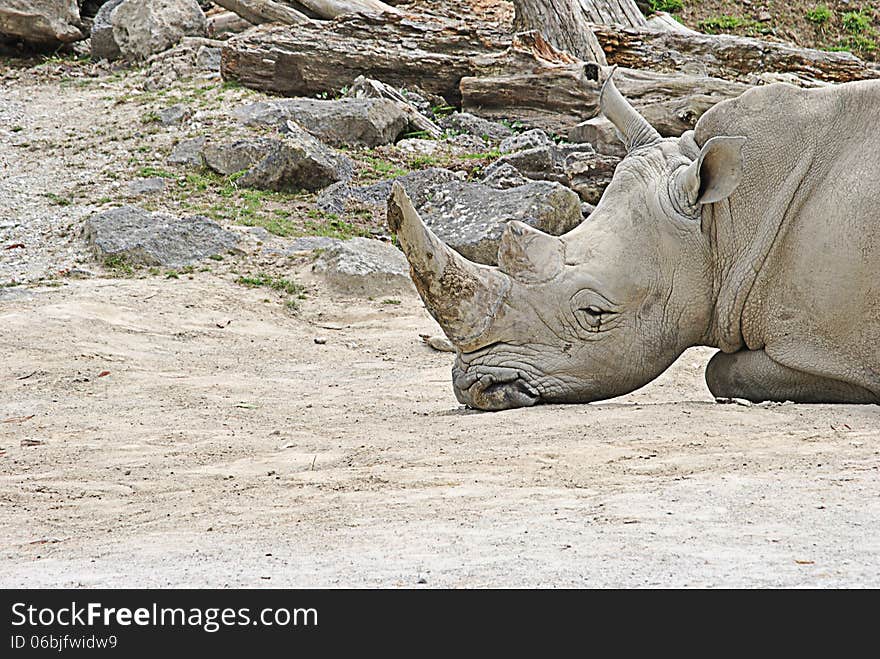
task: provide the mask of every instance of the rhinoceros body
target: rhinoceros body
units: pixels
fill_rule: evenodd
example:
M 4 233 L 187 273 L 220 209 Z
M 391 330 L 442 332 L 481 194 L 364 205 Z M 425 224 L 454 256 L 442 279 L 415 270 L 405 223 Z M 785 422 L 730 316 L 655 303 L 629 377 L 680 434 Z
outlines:
M 880 403 L 880 121 L 880 81 L 865 81 L 809 90 L 778 84 L 756 88 L 710 109 L 692 130 L 677 138 L 662 139 L 617 91 L 609 77 L 602 90 L 601 108 L 620 133 L 628 151 L 592 216 L 577 228 L 557 239 L 515 221 L 508 226 L 499 247 L 498 268 L 474 265 L 447 248 L 423 225 L 400 187 L 396 187 L 389 203 L 389 221 L 410 261 L 413 279 L 428 308 L 457 348 L 452 384 L 458 400 L 480 409 L 501 409 L 545 402 L 586 402 L 634 391 L 660 374 L 689 346 L 706 345 L 721 348 L 707 366 L 706 381 L 715 396 L 805 402 Z

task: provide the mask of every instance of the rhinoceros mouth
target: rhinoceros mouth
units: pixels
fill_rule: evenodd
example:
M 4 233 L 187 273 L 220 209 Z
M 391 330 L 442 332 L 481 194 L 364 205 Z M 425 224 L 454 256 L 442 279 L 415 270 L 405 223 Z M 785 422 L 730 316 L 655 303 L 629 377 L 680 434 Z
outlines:
M 453 388 L 458 401 L 470 407 L 483 410 L 492 411 L 532 406 L 539 402 L 541 395 L 522 376 L 520 372 L 514 369 L 502 368 L 492 368 L 488 370 L 474 368 L 464 371 L 456 367 L 453 371 Z

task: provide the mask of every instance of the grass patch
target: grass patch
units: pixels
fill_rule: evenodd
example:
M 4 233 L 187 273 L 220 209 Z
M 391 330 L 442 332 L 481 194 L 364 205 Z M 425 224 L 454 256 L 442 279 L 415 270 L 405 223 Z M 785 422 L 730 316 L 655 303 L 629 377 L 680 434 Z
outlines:
M 305 221 L 304 230 L 300 235 L 334 238 L 345 240 L 355 237 L 369 237 L 369 232 L 341 219 L 335 213 L 329 213 L 315 209 L 307 211 L 307 215 L 310 219 Z
M 367 167 L 367 171 L 363 172 L 364 178 L 383 179 L 395 178 L 407 174 L 408 172 L 392 162 L 373 156 L 364 156 L 364 163 Z
M 106 269 L 110 270 L 113 275 L 117 277 L 132 277 L 135 271 L 135 267 L 123 257 L 118 255 L 116 256 L 109 256 L 104 258 L 103 264 Z
M 299 300 L 306 299 L 305 292 L 305 287 L 297 282 L 285 278 L 279 277 L 264 273 L 260 273 L 255 275 L 244 275 L 240 276 L 236 279 L 236 283 L 251 288 L 267 288 L 278 292 L 284 296 L 283 304 L 286 309 L 295 313 L 299 308 Z
M 680 12 L 683 8 L 683 0 L 648 0 L 648 5 L 651 10 L 655 12 L 660 11 L 671 13 Z
M 828 22 L 832 16 L 832 12 L 827 5 L 822 4 L 817 6 L 812 9 L 806 11 L 806 17 L 809 21 L 818 25 L 821 25 Z
M 42 196 L 46 197 L 55 204 L 61 206 L 68 206 L 73 203 L 71 199 L 67 198 L 51 192 L 42 193 Z
M 773 28 L 753 19 L 739 17 L 728 15 L 722 15 L 701 20 L 698 24 L 698 28 L 705 33 L 712 34 L 734 30 L 742 30 L 749 34 L 764 34 L 769 33 Z
M 844 28 L 852 34 L 856 35 L 871 32 L 871 17 L 862 11 L 856 11 L 854 12 L 848 12 L 843 15 L 841 20 Z
M 151 166 L 142 166 L 137 171 L 138 176 L 142 178 L 168 178 L 170 179 L 178 177 L 176 175 L 163 169 Z

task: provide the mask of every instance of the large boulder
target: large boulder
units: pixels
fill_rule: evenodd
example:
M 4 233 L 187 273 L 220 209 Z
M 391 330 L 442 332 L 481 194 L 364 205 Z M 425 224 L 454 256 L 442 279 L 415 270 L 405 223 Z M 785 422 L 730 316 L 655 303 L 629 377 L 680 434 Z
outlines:
M 0 4 L 0 39 L 13 40 L 20 40 L 36 46 L 50 47 L 83 39 L 84 35 L 79 28 L 80 24 L 79 8 L 76 0 L 3 0 Z
M 122 0 L 118 2 L 111 0 L 110 7 L 104 6 L 94 20 L 98 30 L 98 44 L 93 43 L 92 55 L 97 58 L 114 59 L 121 56 L 132 61 L 142 61 L 157 53 L 162 52 L 176 45 L 186 36 L 206 36 L 206 21 L 204 13 L 196 0 Z
M 135 206 L 124 206 L 96 214 L 86 221 L 84 229 L 85 237 L 99 259 L 119 258 L 129 263 L 150 266 L 182 267 L 194 264 L 210 256 L 236 250 L 239 240 L 237 235 L 225 230 L 210 219 L 198 216 L 180 218 L 160 213 L 152 213 Z
M 343 98 L 335 100 L 324 100 L 305 98 L 287 99 L 254 103 L 238 109 L 237 114 L 241 121 L 249 125 L 259 124 L 281 126 L 291 119 L 321 140 L 335 146 L 360 146 L 373 147 L 393 142 L 403 133 L 410 121 L 406 113 L 395 101 L 384 98 Z
M 91 55 L 94 60 L 104 59 L 112 61 L 121 57 L 121 52 L 113 34 L 112 16 L 115 10 L 124 0 L 109 0 L 100 7 L 94 18 L 90 37 Z
M 238 184 L 247 187 L 276 190 L 318 190 L 337 182 L 349 180 L 354 174 L 354 165 L 349 157 L 328 147 L 303 130 L 290 123 L 288 131 L 276 137 L 250 137 L 229 142 L 207 142 L 202 153 L 206 166 L 223 175 L 242 173 L 237 180 Z
M 313 265 L 313 271 L 321 275 L 331 287 L 345 294 L 372 296 L 394 293 L 413 292 L 413 287 L 409 273 L 409 264 L 404 254 L 390 243 L 364 238 L 354 238 L 336 244 L 325 249 Z
M 437 236 L 468 259 L 480 263 L 496 265 L 499 240 L 506 225 L 510 220 L 519 220 L 550 234 L 559 235 L 572 229 L 582 221 L 581 201 L 575 192 L 557 183 L 544 181 L 532 181 L 524 185 L 505 189 L 494 188 L 483 184 L 453 181 L 432 187 L 425 203 L 416 205 L 421 217 Z

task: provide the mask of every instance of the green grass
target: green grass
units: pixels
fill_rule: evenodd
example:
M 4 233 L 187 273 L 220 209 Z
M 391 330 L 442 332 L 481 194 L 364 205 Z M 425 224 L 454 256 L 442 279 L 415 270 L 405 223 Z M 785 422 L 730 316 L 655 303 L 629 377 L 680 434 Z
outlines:
M 151 166 L 142 166 L 137 171 L 138 176 L 142 178 L 154 178 L 156 177 L 173 179 L 174 178 L 179 178 L 175 174 L 163 169 Z
M 649 8 L 653 11 L 661 11 L 669 13 L 673 13 L 681 11 L 683 8 L 683 0 L 648 0 Z
M 732 30 L 741 29 L 750 34 L 762 33 L 767 33 L 771 31 L 771 27 L 755 20 L 736 16 L 726 15 L 711 17 L 699 22 L 698 27 L 701 31 L 711 34 Z
M 827 22 L 832 16 L 832 12 L 826 5 L 822 4 L 806 11 L 806 17 L 810 22 L 821 25 Z
M 373 156 L 365 156 L 364 160 L 371 171 L 365 173 L 367 177 L 380 179 L 395 178 L 409 173 L 397 165 L 386 160 Z
M 299 300 L 305 299 L 305 287 L 298 283 L 285 278 L 279 277 L 264 273 L 260 273 L 255 275 L 244 275 L 240 276 L 236 279 L 236 283 L 251 288 L 268 288 L 278 292 L 285 296 L 283 303 L 286 309 L 292 312 L 298 311 L 299 307 Z
M 359 236 L 364 237 L 369 236 L 368 232 L 355 226 L 351 223 L 339 219 L 337 215 L 333 213 L 329 213 L 316 209 L 312 209 L 307 212 L 309 219 L 304 222 L 304 231 L 300 235 L 318 236 L 322 237 L 335 238 L 344 240 Z
M 104 267 L 111 271 L 114 276 L 121 277 L 130 277 L 134 274 L 135 270 L 134 266 L 127 261 L 123 256 L 109 256 L 103 259 L 103 263 Z
M 67 198 L 51 192 L 42 193 L 42 196 L 46 197 L 55 204 L 61 206 L 68 206 L 73 203 L 71 199 Z
M 853 35 L 857 35 L 871 32 L 871 17 L 862 11 L 855 11 L 843 14 L 842 19 L 842 23 L 844 28 Z

